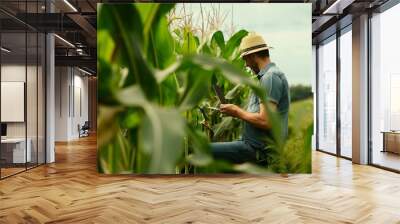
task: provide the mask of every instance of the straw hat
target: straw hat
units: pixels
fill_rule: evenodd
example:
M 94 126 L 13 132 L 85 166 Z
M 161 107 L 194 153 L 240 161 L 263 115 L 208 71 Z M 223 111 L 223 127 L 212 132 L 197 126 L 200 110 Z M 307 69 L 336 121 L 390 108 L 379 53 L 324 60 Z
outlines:
M 271 49 L 272 47 L 267 45 L 265 41 L 262 36 L 254 32 L 250 32 L 249 34 L 242 39 L 240 46 L 240 48 L 239 48 L 241 53 L 240 57 L 264 50 Z

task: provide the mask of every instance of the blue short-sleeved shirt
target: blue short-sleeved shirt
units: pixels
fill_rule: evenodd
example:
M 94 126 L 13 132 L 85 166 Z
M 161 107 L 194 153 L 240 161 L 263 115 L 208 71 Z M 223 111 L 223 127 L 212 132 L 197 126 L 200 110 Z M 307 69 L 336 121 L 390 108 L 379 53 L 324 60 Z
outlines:
M 282 129 L 282 136 L 286 139 L 288 132 L 288 115 L 290 103 L 290 96 L 288 83 L 286 78 L 283 72 L 279 70 L 275 63 L 270 63 L 258 73 L 259 82 L 262 88 L 266 89 L 267 95 L 267 99 L 277 105 L 277 111 L 280 116 Z M 271 135 L 270 131 L 258 128 L 249 123 L 244 120 L 244 125 L 243 130 L 242 139 L 248 142 L 255 147 L 260 148 L 265 148 L 265 139 Z M 255 113 L 260 111 L 260 99 L 253 92 L 250 96 L 249 105 L 248 103 L 247 111 L 250 112 Z

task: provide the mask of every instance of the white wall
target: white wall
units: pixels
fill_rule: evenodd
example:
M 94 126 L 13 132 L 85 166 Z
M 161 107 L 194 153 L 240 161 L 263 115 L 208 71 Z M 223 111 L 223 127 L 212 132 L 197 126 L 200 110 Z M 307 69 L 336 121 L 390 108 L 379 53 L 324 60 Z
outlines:
M 4 82 L 16 82 L 14 81 L 21 82 L 25 82 L 25 79 L 26 69 L 25 65 L 19 65 L 15 64 L 13 65 L 2 65 L 1 68 L 1 81 Z M 17 134 L 18 132 L 17 127 L 21 125 L 18 124 L 22 124 L 25 122 L 18 122 L 14 123 L 8 123 L 8 128 L 11 133 L 13 133 Z M 25 132 L 20 132 L 21 136 L 17 136 L 20 137 L 25 136 Z M 9 108 L 1 108 L 1 110 L 6 110 Z M 28 67 L 28 70 L 32 69 Z M 3 96 L 1 97 L 5 97 L 7 96 Z M 21 109 L 24 110 L 24 108 Z
M 79 136 L 78 129 L 78 124 L 83 125 L 85 121 L 88 121 L 88 80 L 87 76 L 83 77 L 81 72 L 80 71 L 75 69 L 74 72 L 75 73 L 74 77 L 74 81 L 73 83 L 74 89 L 72 98 L 74 99 L 74 106 L 72 109 L 72 125 L 71 135 L 75 137 L 75 138 Z
M 56 124 L 55 141 L 68 141 L 76 139 L 79 137 L 78 128 L 78 124 L 82 126 L 88 119 L 88 78 L 81 72 L 77 69 L 72 67 L 56 67 L 56 78 L 55 109 L 55 122 Z
M 55 70 L 55 141 L 64 141 L 68 140 L 68 102 L 69 98 L 68 94 L 69 90 L 68 91 L 70 80 L 68 73 L 69 69 L 66 67 L 56 67 Z
M 25 134 L 29 140 L 32 153 L 32 161 L 35 162 L 38 157 L 40 163 L 44 163 L 44 152 L 45 148 L 44 135 L 45 134 L 44 127 L 45 123 L 44 116 L 44 94 L 45 90 L 43 89 L 44 85 L 43 79 L 44 75 L 42 72 L 42 67 L 20 64 L 3 64 L 1 67 L 1 82 L 22 82 L 26 83 L 26 108 L 24 103 L 21 113 L 26 113 L 27 117 L 26 121 L 20 122 L 7 122 L 7 137 L 12 138 L 24 138 Z M 6 110 L 11 110 L 11 108 L 3 107 L 2 106 L 1 111 L 13 112 Z M 8 96 L 2 96 L 3 98 Z
M 1 81 L 6 82 L 13 81 L 24 82 L 26 83 L 25 77 L 26 75 L 26 68 L 29 75 L 28 77 L 29 81 L 29 85 L 36 86 L 36 80 L 31 80 L 30 75 L 34 73 L 36 75 L 36 67 L 32 66 L 28 66 L 15 64 L 6 64 L 1 66 Z M 7 137 L 25 137 L 25 122 L 7 122 Z M 28 106 L 36 108 L 36 88 L 27 88 L 27 95 L 28 99 L 27 100 Z M 28 128 L 33 127 L 36 131 L 36 121 L 37 117 L 36 113 L 28 113 L 27 118 L 29 123 Z M 7 108 L 1 108 L 1 110 L 7 110 Z M 34 124 L 31 123 L 34 121 Z M 31 110 L 28 111 L 31 112 Z M 29 132 L 28 135 L 29 138 Z
M 26 72 L 25 69 L 26 69 L 25 65 L 21 65 L 16 64 L 12 65 L 2 65 L 1 68 L 1 81 L 18 81 L 25 82 L 25 76 Z M 25 137 L 25 123 L 23 122 L 10 122 L 12 123 L 7 123 L 7 137 Z M 5 110 L 8 108 L 1 108 L 1 110 Z

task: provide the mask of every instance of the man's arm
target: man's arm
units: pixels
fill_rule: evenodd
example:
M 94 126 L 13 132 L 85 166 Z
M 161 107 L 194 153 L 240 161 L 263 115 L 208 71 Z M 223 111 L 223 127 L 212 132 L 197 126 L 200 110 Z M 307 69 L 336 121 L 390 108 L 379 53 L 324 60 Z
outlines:
M 259 128 L 266 129 L 270 129 L 271 125 L 267 115 L 267 111 L 264 105 L 260 103 L 260 111 L 257 113 L 252 113 L 245 110 L 233 104 L 221 104 L 220 106 L 220 110 L 221 112 L 231 116 L 236 117 L 245 121 L 246 121 Z M 268 106 L 271 111 L 276 111 L 276 104 L 272 102 L 268 102 Z

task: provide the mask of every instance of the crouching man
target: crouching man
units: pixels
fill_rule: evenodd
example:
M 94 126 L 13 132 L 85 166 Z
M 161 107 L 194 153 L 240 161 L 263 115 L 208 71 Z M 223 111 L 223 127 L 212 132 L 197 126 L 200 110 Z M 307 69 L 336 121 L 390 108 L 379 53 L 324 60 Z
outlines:
M 228 161 L 234 163 L 254 162 L 255 163 L 265 160 L 265 138 L 272 137 L 270 129 L 273 128 L 268 118 L 266 109 L 258 97 L 253 92 L 249 99 L 249 103 L 247 108 L 243 109 L 236 105 L 232 104 L 220 104 L 220 111 L 226 115 L 238 118 L 243 121 L 243 130 L 242 137 L 239 141 L 211 143 L 211 148 L 214 158 Z M 255 33 L 250 33 L 243 38 L 240 47 L 241 53 L 240 57 L 244 60 L 246 64 L 252 71 L 257 76 L 260 86 L 266 90 L 269 109 L 278 113 L 281 120 L 282 137 L 286 138 L 288 130 L 288 116 L 290 101 L 289 87 L 285 75 L 270 59 L 269 50 L 271 47 L 267 45 L 262 36 Z

